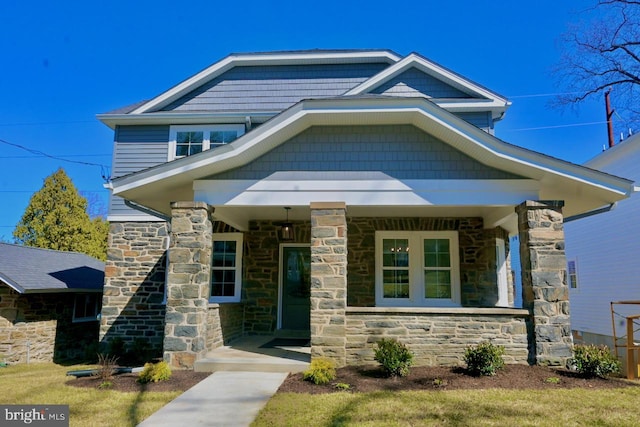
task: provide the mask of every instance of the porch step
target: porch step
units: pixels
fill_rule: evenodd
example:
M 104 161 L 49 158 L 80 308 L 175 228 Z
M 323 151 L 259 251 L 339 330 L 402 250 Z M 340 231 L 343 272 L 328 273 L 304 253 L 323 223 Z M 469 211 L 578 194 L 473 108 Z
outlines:
M 206 357 L 195 362 L 194 370 L 198 372 L 231 371 L 266 372 L 301 372 L 308 368 L 310 360 L 310 346 L 299 345 L 295 342 L 287 342 L 291 340 L 271 341 L 276 338 L 272 336 L 255 336 L 253 337 L 244 337 L 226 346 L 220 347 L 209 353 Z

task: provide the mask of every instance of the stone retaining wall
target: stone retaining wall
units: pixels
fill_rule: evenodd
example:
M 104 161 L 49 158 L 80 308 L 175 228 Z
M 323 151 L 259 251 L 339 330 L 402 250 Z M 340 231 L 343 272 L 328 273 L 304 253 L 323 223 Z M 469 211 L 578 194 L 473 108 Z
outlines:
M 377 341 L 383 338 L 394 338 L 403 343 L 414 353 L 414 365 L 419 366 L 456 366 L 464 364 L 463 358 L 466 347 L 485 341 L 505 347 L 505 362 L 512 364 L 526 364 L 528 357 L 528 345 L 526 321 L 528 317 L 527 310 L 505 309 L 457 309 L 452 309 L 448 312 L 436 309 L 395 309 L 373 308 L 368 310 L 349 307 L 347 311 L 346 323 L 347 345 L 347 364 L 354 365 L 375 364 L 373 350 Z

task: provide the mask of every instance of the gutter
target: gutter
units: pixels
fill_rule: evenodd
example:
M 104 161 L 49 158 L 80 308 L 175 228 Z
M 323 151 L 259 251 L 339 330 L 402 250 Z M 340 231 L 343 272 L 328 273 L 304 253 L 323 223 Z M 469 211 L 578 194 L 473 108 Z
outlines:
M 171 217 L 167 216 L 160 212 L 131 201 L 124 198 L 125 205 L 131 208 L 152 216 L 158 217 L 169 223 L 171 222 Z
M 606 206 L 590 211 L 580 214 L 564 218 L 563 223 L 567 223 L 576 220 L 592 216 L 599 214 L 608 212 L 612 210 L 617 206 L 617 201 Z

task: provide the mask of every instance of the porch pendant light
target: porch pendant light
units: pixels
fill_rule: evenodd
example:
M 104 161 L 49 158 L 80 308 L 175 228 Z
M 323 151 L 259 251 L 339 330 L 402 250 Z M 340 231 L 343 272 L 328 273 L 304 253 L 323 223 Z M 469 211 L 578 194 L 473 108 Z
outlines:
M 281 228 L 280 229 L 280 237 L 282 241 L 294 241 L 294 233 L 293 224 L 289 220 L 288 216 L 290 207 L 283 207 L 286 211 L 286 221 L 280 224 Z

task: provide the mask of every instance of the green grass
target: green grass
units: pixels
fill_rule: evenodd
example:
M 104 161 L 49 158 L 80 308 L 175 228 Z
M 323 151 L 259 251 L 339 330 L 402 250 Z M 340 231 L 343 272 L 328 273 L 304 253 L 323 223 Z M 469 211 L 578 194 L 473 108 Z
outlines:
M 288 393 L 276 394 L 262 410 L 252 426 L 375 426 L 563 426 L 611 426 L 619 427 L 640 425 L 640 414 L 637 410 L 637 405 L 640 400 L 640 388 L 633 387 L 617 389 L 595 390 L 582 389 L 536 390 L 496 390 L 351 393 L 338 393 L 313 395 Z
M 181 393 L 179 392 L 140 392 L 136 393 L 71 387 L 64 383 L 73 377 L 66 377 L 67 370 L 81 369 L 85 367 L 65 367 L 47 363 L 15 365 L 0 369 L 0 404 L 60 404 L 69 405 L 70 413 L 70 426 L 135 426 Z

